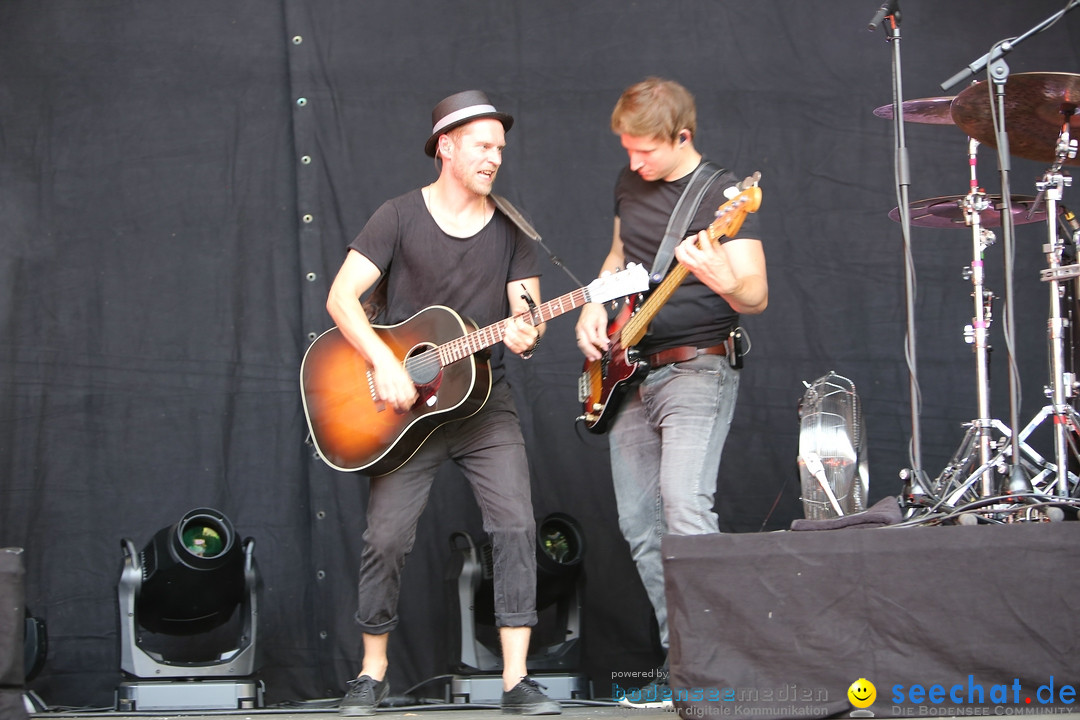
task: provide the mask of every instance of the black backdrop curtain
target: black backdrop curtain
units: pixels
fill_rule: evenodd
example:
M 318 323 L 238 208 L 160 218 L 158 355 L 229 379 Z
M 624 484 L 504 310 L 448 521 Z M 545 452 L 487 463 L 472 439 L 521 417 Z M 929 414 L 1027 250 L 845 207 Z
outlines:
M 895 205 L 892 124 L 871 112 L 890 101 L 891 45 L 866 28 L 877 2 L 721 2 L 717 0 L 387 2 L 234 0 L 223 3 L 10 0 L 0 5 L 0 511 L 0 544 L 26 547 L 28 606 L 48 623 L 51 656 L 33 686 L 51 705 L 104 706 L 120 679 L 116 591 L 123 537 L 140 545 L 195 506 L 219 508 L 254 545 L 263 583 L 259 628 L 269 703 L 338 695 L 359 666 L 359 636 L 352 619 L 367 480 L 328 469 L 306 447 L 297 371 L 306 343 L 330 324 L 322 303 L 346 244 L 382 200 L 432 180 L 436 171 L 422 151 L 434 102 L 460 89 L 483 88 L 499 108 L 516 115 L 498 188 L 523 208 L 556 255 L 585 283 L 592 278 L 610 241 L 612 183 L 625 157 L 607 125 L 611 107 L 624 87 L 652 73 L 681 80 L 698 98 L 698 148 L 743 175 L 760 169 L 772 301 L 766 314 L 745 320 L 754 344 L 721 473 L 719 509 L 726 532 L 782 529 L 798 514 L 797 403 L 807 382 L 832 369 L 854 380 L 862 398 L 869 437 L 872 500 L 898 492 L 911 437 L 900 230 L 886 215 Z M 587 532 L 584 670 L 604 696 L 614 673 L 654 668 L 659 661 L 647 604 L 616 526 L 604 439 L 575 429 L 578 356 L 569 317 L 553 321 L 539 355 L 512 368 L 530 451 L 537 517 L 561 510 L 581 519 Z M 971 320 L 970 236 L 965 230 L 914 228 L 923 467 L 932 477 L 945 465 L 976 411 L 973 355 L 961 332 Z M 401 627 L 391 642 L 395 692 L 445 671 L 443 578 L 453 531 L 479 532 L 479 516 L 463 479 L 447 470 L 434 489 L 404 581 Z M 1019 35 L 1066 4 L 1063 0 L 999 3 L 908 0 L 901 5 L 906 98 L 942 96 L 940 84 L 1003 38 Z M 1016 326 L 1025 423 L 1044 403 L 1048 293 L 1040 279 L 1044 225 L 1017 227 Z M 968 191 L 967 139 L 957 127 L 908 124 L 913 200 Z M 1008 55 L 1012 72 L 1080 71 L 1080 12 Z M 1000 303 L 993 329 L 993 415 L 1009 420 Z M 1043 164 L 1014 157 L 1013 192 L 1032 195 Z M 547 299 L 577 286 L 552 263 L 542 279 Z M 978 173 L 989 192 L 999 189 L 996 158 L 983 147 Z M 1000 295 L 1003 289 L 1000 243 L 988 251 L 988 286 Z

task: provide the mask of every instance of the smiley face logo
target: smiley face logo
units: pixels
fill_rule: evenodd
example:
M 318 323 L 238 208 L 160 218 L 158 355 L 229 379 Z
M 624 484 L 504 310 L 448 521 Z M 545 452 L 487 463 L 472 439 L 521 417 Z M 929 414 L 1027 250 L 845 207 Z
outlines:
M 847 693 L 848 698 L 852 705 L 858 708 L 866 708 L 872 705 L 876 698 L 876 688 L 871 682 L 864 678 L 860 678 L 850 686 Z

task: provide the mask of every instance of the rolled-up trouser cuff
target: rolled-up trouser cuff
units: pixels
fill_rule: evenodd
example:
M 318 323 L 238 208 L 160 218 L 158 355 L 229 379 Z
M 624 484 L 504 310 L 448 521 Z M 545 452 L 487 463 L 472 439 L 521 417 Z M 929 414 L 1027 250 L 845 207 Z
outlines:
M 354 617 L 359 627 L 365 634 L 376 635 L 380 635 L 390 633 L 396 628 L 399 623 L 399 619 L 395 616 L 392 620 L 378 624 L 370 624 L 366 623 L 360 619 L 358 614 L 355 614 Z
M 532 627 L 537 624 L 538 616 L 535 611 L 532 612 L 504 613 L 495 613 L 496 626 L 501 627 Z

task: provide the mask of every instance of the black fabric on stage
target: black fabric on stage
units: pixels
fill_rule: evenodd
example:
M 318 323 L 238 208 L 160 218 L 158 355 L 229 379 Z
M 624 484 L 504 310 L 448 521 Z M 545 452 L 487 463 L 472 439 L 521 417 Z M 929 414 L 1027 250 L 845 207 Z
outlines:
M 24 596 L 25 570 L 23 566 L 21 548 L 0 548 L 0 716 L 6 720 L 21 720 L 27 716 L 23 698 L 25 687 L 24 654 L 24 627 L 25 607 Z
M 352 618 L 368 481 L 333 471 L 311 454 L 298 389 L 300 358 L 311 339 L 331 325 L 324 299 L 347 244 L 383 200 L 433 180 L 436 168 L 423 152 L 433 104 L 452 92 L 478 87 L 514 119 L 496 189 L 521 208 L 555 254 L 584 283 L 592 279 L 610 243 L 613 182 L 626 156 L 609 129 L 610 111 L 623 88 L 653 73 L 680 79 L 698 98 L 698 148 L 741 175 L 762 171 L 762 228 L 769 262 L 770 308 L 744 322 L 753 342 L 719 482 L 721 528 L 736 534 L 787 527 L 798 514 L 797 405 L 807 381 L 833 368 L 858 386 L 868 431 L 872 501 L 897 492 L 910 437 L 900 234 L 887 214 L 895 205 L 892 124 L 872 114 L 890 101 L 891 45 L 865 27 L 879 2 L 804 2 L 460 0 L 248 0 L 196 4 L 157 0 L 5 0 L 0 7 L 0 445 L 0 544 L 25 547 L 27 602 L 49 627 L 50 658 L 31 686 L 48 704 L 107 707 L 120 678 L 116 594 L 125 537 L 140 547 L 192 508 L 206 505 L 226 513 L 242 537 L 252 537 L 263 584 L 258 628 L 268 703 L 340 695 L 359 667 L 360 637 Z M 574 427 L 581 363 L 571 316 L 554 319 L 535 358 L 510 364 L 532 465 L 536 516 L 565 511 L 581 520 L 587 540 L 582 670 L 601 688 L 617 673 L 655 669 L 662 661 L 647 601 L 617 528 L 605 440 Z M 961 331 L 972 315 L 970 285 L 959 273 L 970 261 L 970 237 L 962 230 L 919 230 L 914 238 L 924 466 L 932 476 L 948 462 L 975 410 L 974 359 Z M 390 643 L 395 693 L 448 670 L 435 641 L 449 621 L 440 590 L 454 532 L 480 533 L 480 515 L 461 475 L 449 467 L 437 481 L 404 577 L 400 629 Z M 1064 5 L 1063 0 L 1004 3 L 908 0 L 903 3 L 904 88 L 907 99 L 942 95 L 939 83 L 989 50 L 991 43 L 1025 31 Z M 1023 418 L 1035 417 L 1045 382 L 1047 288 L 1039 279 L 1045 228 L 1032 224 L 1017 228 L 1017 360 L 1025 388 Z M 913 200 L 967 192 L 966 140 L 956 127 L 908 125 Z M 1012 72 L 1069 72 L 1080 68 L 1080 12 L 1010 53 Z M 999 304 L 994 325 L 993 414 L 1008 417 Z M 1042 164 L 1013 158 L 1013 192 L 1031 194 Z M 558 266 L 544 264 L 544 300 L 577 286 Z M 1002 293 L 1000 245 L 987 252 L 987 285 Z M 998 187 L 992 153 L 983 149 L 978 170 L 989 192 Z
M 1080 558 L 1080 523 L 1058 523 L 962 527 L 847 529 L 831 531 L 665 537 L 663 545 L 670 626 L 672 687 L 699 692 L 675 704 L 683 718 L 722 716 L 775 718 L 824 717 L 852 708 L 846 692 L 855 681 L 866 678 L 876 687 L 877 699 L 870 709 L 877 717 L 967 714 L 975 707 L 992 708 L 988 715 L 1022 714 L 1040 706 L 1061 706 L 1061 688 L 1080 684 L 1080 583 L 1073 569 Z M 914 685 L 951 687 L 962 684 L 961 703 L 909 700 Z M 1008 702 L 991 702 L 990 688 L 1008 685 Z M 970 684 L 984 687 L 983 703 L 968 702 Z M 1041 703 L 1038 688 L 1052 684 L 1055 703 Z M 1019 702 L 1013 702 L 1013 685 L 1019 683 Z

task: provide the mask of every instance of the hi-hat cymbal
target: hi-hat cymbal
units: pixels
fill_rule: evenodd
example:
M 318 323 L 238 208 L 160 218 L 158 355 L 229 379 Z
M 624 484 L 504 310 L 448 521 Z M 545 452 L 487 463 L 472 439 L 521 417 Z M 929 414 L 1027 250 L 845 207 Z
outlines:
M 1021 73 L 1010 75 L 1005 83 L 1004 94 L 1005 125 L 1011 155 L 1048 163 L 1054 161 L 1057 142 L 1063 124 L 1068 119 L 1070 136 L 1075 139 L 1080 133 L 1080 114 L 1075 113 L 1080 102 L 1080 75 L 1068 73 Z M 996 91 L 983 80 L 966 88 L 956 96 L 951 107 L 953 121 L 971 137 L 993 147 L 997 147 L 992 112 L 998 100 L 990 94 Z M 1065 164 L 1080 165 L 1080 158 L 1066 159 Z
M 914 202 L 910 204 L 911 225 L 936 228 L 967 228 L 963 206 L 966 195 L 955 195 L 927 199 Z M 1013 225 L 1045 221 L 1047 215 L 1044 205 L 1040 205 L 1039 209 L 1032 213 L 1036 198 L 1031 196 L 1013 195 L 1011 203 Z M 987 196 L 991 206 L 979 213 L 981 227 L 1001 227 L 1003 210 L 1000 195 Z M 893 221 L 900 222 L 899 208 L 895 208 L 888 215 Z
M 904 101 L 902 104 L 904 121 L 928 124 L 955 124 L 951 114 L 951 105 L 954 97 L 933 97 Z M 894 109 L 892 104 L 879 107 L 874 110 L 874 115 L 881 118 L 890 119 L 894 118 Z

